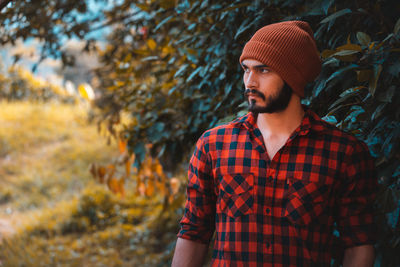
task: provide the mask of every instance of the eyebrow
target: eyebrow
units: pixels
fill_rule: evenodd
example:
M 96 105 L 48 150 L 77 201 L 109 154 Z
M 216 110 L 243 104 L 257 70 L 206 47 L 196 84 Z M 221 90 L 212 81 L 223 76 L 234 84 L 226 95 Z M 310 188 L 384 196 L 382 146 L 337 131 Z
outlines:
M 258 69 L 263 68 L 268 68 L 268 66 L 264 64 L 260 64 L 262 65 L 256 65 L 252 67 Z M 241 65 L 243 66 L 241 67 L 248 68 L 248 66 L 242 63 Z

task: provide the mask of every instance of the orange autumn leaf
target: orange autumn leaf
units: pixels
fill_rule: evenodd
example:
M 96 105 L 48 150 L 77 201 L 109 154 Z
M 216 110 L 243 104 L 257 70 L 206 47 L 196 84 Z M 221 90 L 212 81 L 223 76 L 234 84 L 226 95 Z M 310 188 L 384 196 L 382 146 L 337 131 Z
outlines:
M 129 160 L 125 162 L 125 169 L 126 177 L 129 177 L 130 173 L 131 163 Z
M 107 185 L 110 190 L 114 193 L 118 193 L 119 191 L 119 185 L 118 180 L 114 177 L 111 178 L 107 180 Z
M 126 177 L 129 177 L 130 176 L 131 168 L 132 163 L 133 165 L 134 158 L 134 154 L 133 154 L 126 160 L 125 165 L 125 169 Z
M 163 176 L 164 172 L 163 174 L 163 170 L 161 165 L 158 161 L 155 165 L 155 173 L 159 175 L 160 177 Z
M 147 197 L 148 196 L 152 196 L 153 195 L 155 190 L 153 189 L 155 189 L 154 184 L 154 179 L 150 179 L 147 184 L 145 193 Z
M 106 174 L 107 172 L 107 179 L 109 179 L 114 176 L 114 174 L 116 170 L 114 165 L 110 164 L 107 166 Z
M 97 172 L 100 182 L 102 183 L 104 182 L 104 178 L 107 172 L 106 168 L 102 166 L 99 166 L 97 170 Z
M 137 188 L 137 193 L 141 195 L 141 196 L 145 196 L 146 192 L 146 187 L 144 183 L 142 182 L 140 182 Z
M 120 154 L 122 154 L 126 152 L 127 145 L 127 141 L 122 139 L 119 139 L 118 144 L 118 146 Z
M 118 181 L 118 190 L 122 197 L 125 197 L 125 192 L 124 183 L 126 181 L 122 178 L 121 177 Z

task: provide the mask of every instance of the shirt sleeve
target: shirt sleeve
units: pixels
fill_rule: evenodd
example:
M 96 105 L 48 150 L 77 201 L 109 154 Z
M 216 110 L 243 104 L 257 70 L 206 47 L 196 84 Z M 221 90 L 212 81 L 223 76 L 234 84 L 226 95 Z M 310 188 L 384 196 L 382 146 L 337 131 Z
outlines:
M 375 215 L 373 206 L 378 187 L 375 168 L 374 161 L 370 155 L 368 148 L 363 142 L 357 142 L 357 144 L 351 146 L 346 154 L 342 172 L 342 185 L 340 190 L 338 208 L 338 216 L 337 223 L 341 241 L 345 248 L 362 245 L 373 244 L 376 242 L 376 225 L 374 219 Z
M 209 154 L 205 151 L 204 136 L 199 139 L 197 143 L 189 164 L 188 174 L 187 197 L 183 217 L 180 222 L 181 227 L 177 236 L 181 238 L 207 244 L 209 243 L 215 229 L 215 213 L 216 197 L 214 189 L 214 184 L 211 161 Z

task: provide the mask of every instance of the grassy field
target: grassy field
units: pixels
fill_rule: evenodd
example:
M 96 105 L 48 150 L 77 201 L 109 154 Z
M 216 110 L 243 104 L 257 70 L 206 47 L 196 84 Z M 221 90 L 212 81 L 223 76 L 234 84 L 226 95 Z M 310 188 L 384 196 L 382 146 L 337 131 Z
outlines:
M 156 195 L 150 198 L 134 195 L 128 184 L 125 199 L 114 195 L 103 185 L 98 184 L 90 175 L 89 167 L 92 162 L 107 164 L 111 158 L 117 156 L 118 150 L 115 144 L 107 145 L 107 138 L 96 130 L 98 126 L 87 122 L 87 110 L 83 106 L 54 103 L 43 104 L 24 102 L 8 103 L 0 101 L 0 262 L 0 266 L 167 266 L 174 246 L 182 199 L 171 202 L 167 210 L 163 198 Z
M 106 162 L 115 152 L 115 147 L 106 145 L 106 138 L 102 138 L 97 131 L 96 126 L 88 124 L 84 108 L 77 106 L 54 104 L 8 103 L 2 102 L 0 106 L 0 181 L 1 185 L 0 198 L 4 202 L 0 210 L 3 215 L 7 211 L 18 212 L 53 206 L 60 201 L 70 199 L 83 189 L 92 180 L 87 168 L 91 162 Z

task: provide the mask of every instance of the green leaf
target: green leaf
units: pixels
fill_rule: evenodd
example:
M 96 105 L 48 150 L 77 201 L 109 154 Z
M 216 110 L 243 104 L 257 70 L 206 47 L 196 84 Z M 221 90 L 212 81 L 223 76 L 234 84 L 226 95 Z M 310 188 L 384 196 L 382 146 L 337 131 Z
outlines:
M 243 3 L 241 3 L 236 5 L 230 6 L 226 8 L 225 7 L 222 11 L 221 9 L 221 12 L 233 11 L 232 10 L 244 7 L 251 5 L 251 3 L 249 2 L 245 3 L 247 2 Z
M 317 86 L 317 83 L 313 90 L 313 96 L 316 97 L 319 95 L 322 90 L 326 88 L 326 79 L 321 79 L 318 84 Z
M 163 20 L 159 23 L 157 25 L 154 29 L 154 31 L 156 31 L 162 27 L 162 26 L 170 21 L 173 21 L 175 16 L 174 15 L 170 15 L 172 16 L 169 16 Z
M 352 64 L 350 65 L 340 69 L 332 74 L 327 80 L 326 83 L 330 82 L 333 79 L 346 72 L 355 68 L 360 67 L 356 64 Z
M 362 51 L 362 47 L 360 45 L 348 43 L 348 44 L 343 45 L 336 48 L 336 51 L 340 51 L 347 50 L 357 51 L 361 52 Z
M 146 149 L 144 144 L 142 143 L 137 143 L 133 148 L 133 152 L 135 155 L 135 164 L 133 164 L 137 167 L 140 166 L 144 159 L 146 154 Z
M 373 74 L 369 82 L 369 90 L 371 95 L 374 96 L 377 85 L 378 80 L 382 70 L 382 65 L 375 65 L 374 68 Z
M 161 0 L 160 2 L 160 6 L 165 9 L 169 9 L 175 7 L 175 2 L 177 1 L 173 0 Z
M 235 40 L 237 40 L 239 36 L 245 32 L 247 30 L 254 24 L 252 23 L 248 23 L 253 19 L 247 18 L 241 25 L 239 29 L 237 31 L 235 36 L 234 37 Z
M 149 57 L 145 57 L 141 59 L 142 62 L 151 61 L 159 60 L 158 56 L 147 56 Z
M 400 61 L 396 61 L 395 63 L 388 68 L 388 72 L 392 75 L 396 77 L 398 77 L 400 72 Z
M 140 9 L 144 11 L 149 11 L 150 9 L 150 7 L 148 5 L 136 3 L 134 4 Z
M 328 11 L 330 7 L 335 1 L 336 0 L 323 0 L 321 4 L 323 6 L 321 6 L 324 13 L 326 16 L 328 13 Z
M 163 132 L 165 127 L 165 124 L 161 122 L 155 122 L 147 131 L 147 135 L 150 141 L 150 142 L 154 143 L 157 142 L 161 140 L 163 136 Z
M 361 45 L 368 46 L 371 41 L 371 39 L 369 35 L 363 32 L 357 32 L 357 34 L 356 35 L 358 40 Z
M 321 57 L 324 58 L 324 59 L 329 57 L 333 55 L 336 51 L 337 50 L 333 50 L 327 49 L 325 50 L 321 53 Z
M 396 23 L 394 27 L 394 29 L 393 33 L 396 34 L 400 31 L 400 18 L 399 18 Z
M 227 84 L 229 85 L 226 85 L 224 89 L 225 95 L 226 96 L 230 94 L 232 90 L 233 87 L 232 84 Z
M 345 9 L 343 9 L 327 17 L 320 22 L 322 24 L 329 22 L 333 20 L 335 20 L 340 17 L 344 15 L 352 12 L 351 9 L 347 8 Z
M 334 57 L 330 57 L 328 58 L 323 62 L 323 66 L 338 67 L 340 62 L 341 61 Z
M 372 74 L 372 70 L 361 70 L 357 71 L 357 80 L 360 82 L 365 82 L 370 80 Z
M 384 104 L 380 104 L 376 109 L 372 115 L 371 118 L 371 120 L 376 120 L 374 119 L 378 118 L 382 115 L 382 111 L 385 107 L 387 103 L 382 103 Z
M 337 120 L 335 116 L 329 115 L 331 116 L 327 115 L 321 118 L 321 119 L 329 123 L 334 125 L 337 124 Z
M 349 94 L 351 94 L 358 91 L 359 90 L 366 87 L 362 86 L 356 86 L 358 87 L 353 87 L 346 90 L 340 94 L 340 97 L 343 97 Z
M 385 91 L 385 92 L 380 94 L 378 99 L 383 102 L 391 102 L 395 92 L 396 88 L 396 86 L 392 85 Z
M 339 98 L 332 104 L 331 105 L 328 110 L 329 110 L 329 114 L 334 114 L 340 109 L 344 106 L 342 105 L 341 105 L 354 96 L 358 94 L 358 90 L 366 87 L 354 87 L 346 90 L 340 94 L 340 98 Z
M 335 53 L 331 56 L 344 56 L 353 55 L 359 53 L 359 51 L 355 50 L 342 50 L 340 51 Z
M 198 67 L 197 69 L 192 72 L 189 76 L 186 81 L 189 82 L 204 68 L 202 67 Z
M 361 53 L 357 50 L 341 50 L 331 55 L 331 57 L 334 57 L 342 61 L 347 62 L 352 62 L 356 60 L 357 58 L 356 54 Z
M 185 64 L 181 66 L 176 73 L 175 72 L 174 78 L 176 78 L 183 75 L 183 74 L 187 69 L 189 66 L 189 64 Z

